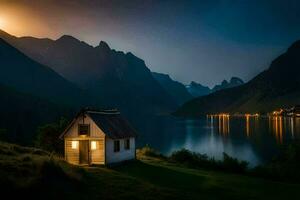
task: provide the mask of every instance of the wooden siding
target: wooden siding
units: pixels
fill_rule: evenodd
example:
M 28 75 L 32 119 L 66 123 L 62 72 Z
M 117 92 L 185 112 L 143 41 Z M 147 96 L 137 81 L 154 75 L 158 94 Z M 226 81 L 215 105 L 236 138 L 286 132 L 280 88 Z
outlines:
M 94 141 L 96 142 L 96 149 L 94 150 L 90 149 L 89 152 L 90 164 L 105 164 L 105 154 L 104 149 L 105 151 L 105 146 L 104 139 L 94 138 L 85 139 L 81 138 L 73 138 L 70 140 L 65 140 L 65 158 L 67 162 L 74 164 L 80 164 L 79 161 L 79 142 L 76 149 L 72 149 L 72 141 L 76 141 L 78 142 L 82 140 L 88 140 L 89 142 L 89 146 L 91 149 L 91 142 Z
M 85 115 L 84 119 L 84 121 L 82 116 L 78 118 L 72 126 L 67 132 L 64 137 L 65 138 L 75 138 L 79 137 L 78 132 L 78 125 L 81 124 L 89 124 L 90 126 L 90 134 L 88 137 L 84 137 L 87 138 L 89 137 L 94 138 L 104 138 L 105 134 L 103 132 L 95 123 L 89 116 Z
M 95 141 L 96 143 L 96 147 L 97 149 L 96 150 L 92 150 L 91 148 L 91 164 L 105 164 L 104 146 L 104 139 L 100 139 L 102 140 L 93 140 L 89 141 L 91 142 Z
M 77 147 L 76 149 L 72 149 L 72 141 L 74 140 L 65 140 L 65 157 L 67 162 L 74 164 L 79 164 L 79 142 Z

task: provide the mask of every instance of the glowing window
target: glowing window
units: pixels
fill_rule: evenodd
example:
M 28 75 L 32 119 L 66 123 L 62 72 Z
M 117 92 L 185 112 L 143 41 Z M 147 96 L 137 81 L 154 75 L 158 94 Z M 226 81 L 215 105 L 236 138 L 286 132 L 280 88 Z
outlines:
M 72 141 L 72 149 L 77 149 L 78 147 L 78 141 Z
M 97 148 L 97 142 L 95 141 L 91 141 L 91 148 L 92 150 L 96 150 Z

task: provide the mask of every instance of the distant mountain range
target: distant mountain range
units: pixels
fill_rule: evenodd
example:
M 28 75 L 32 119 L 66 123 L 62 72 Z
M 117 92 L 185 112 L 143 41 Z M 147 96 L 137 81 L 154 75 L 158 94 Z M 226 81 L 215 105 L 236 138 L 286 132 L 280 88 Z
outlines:
M 300 103 L 300 80 L 298 76 L 300 69 L 300 41 L 293 44 L 285 53 L 274 60 L 269 68 L 247 83 L 236 77 L 232 77 L 229 82 L 225 80 L 211 89 L 195 82 L 186 87 L 181 83 L 171 79 L 169 75 L 149 71 L 143 60 L 130 53 L 125 53 L 113 50 L 102 40 L 97 47 L 93 47 L 71 36 L 63 36 L 56 40 L 27 37 L 19 38 L 0 31 L 0 93 L 1 97 L 0 102 L 0 138 L 4 128 L 12 134 L 10 139 L 28 141 L 34 137 L 34 132 L 37 126 L 57 119 L 61 116 L 68 116 L 76 110 L 84 106 L 100 107 L 118 107 L 138 128 L 146 120 L 145 116 L 153 117 L 158 114 L 172 113 L 179 105 L 183 105 L 174 114 L 181 116 L 198 116 L 209 113 L 230 112 L 267 112 L 280 107 L 288 107 Z
M 0 84 L 14 88 L 19 91 L 25 93 L 40 97 L 47 99 L 52 102 L 70 105 L 75 105 L 77 106 L 85 104 L 84 99 L 87 94 L 77 86 L 70 82 L 65 79 L 50 68 L 46 66 L 42 65 L 31 59 L 15 48 L 2 39 L 0 37 L 0 66 L 1 70 L 0 77 Z
M 93 98 L 86 96 L 86 99 L 91 100 L 95 97 L 103 107 L 117 107 L 122 111 L 131 115 L 145 113 L 153 114 L 164 113 L 168 113 L 175 110 L 178 105 L 169 93 L 153 78 L 152 74 L 145 64 L 144 61 L 130 53 L 124 53 L 110 49 L 107 43 L 101 41 L 98 46 L 93 47 L 71 36 L 65 35 L 56 40 L 46 39 L 41 39 L 30 37 L 22 37 L 18 38 L 1 31 L 0 36 L 2 38 L 31 58 L 42 64 L 51 68 L 59 74 L 82 90 L 93 96 Z M 52 89 L 60 87 L 52 85 Z M 74 100 L 78 99 L 70 96 Z
M 162 86 L 172 97 L 176 102 L 179 106 L 180 105 L 184 103 L 193 98 L 193 97 L 188 91 L 185 86 L 181 83 L 172 79 L 171 79 L 169 75 L 155 72 L 152 72 L 153 77 L 159 82 Z
M 300 72 L 300 41 L 297 41 L 289 47 L 286 52 L 275 59 L 267 70 L 263 71 L 247 83 L 240 86 L 219 91 L 206 96 L 194 99 L 184 104 L 181 108 L 177 110 L 176 115 L 193 117 L 205 114 L 212 113 L 228 112 L 233 113 L 238 112 L 245 113 L 252 112 L 250 113 L 258 112 L 265 113 L 283 107 L 289 107 L 300 103 L 300 80 L 299 76 Z
M 229 82 L 227 80 L 223 80 L 221 84 L 216 85 L 211 89 L 208 87 L 201 84 L 197 83 L 193 81 L 188 85 L 186 87 L 190 94 L 194 97 L 198 97 L 205 96 L 211 93 L 221 90 L 239 86 L 243 84 L 244 84 L 243 80 L 237 77 L 232 77 Z
M 86 98 L 91 96 L 72 83 L 68 81 L 48 67 L 40 64 L 29 58 L 2 39 L 0 37 L 0 66 L 1 70 L 0 77 L 0 114 L 1 112 L 0 120 L 1 138 L 5 138 L 10 141 L 22 143 L 32 142 L 35 132 L 37 126 L 57 120 L 61 117 L 69 115 L 74 109 L 84 105 L 93 105 L 87 102 Z M 3 135 L 5 131 L 5 137 Z
M 212 90 L 211 89 L 211 93 L 221 90 L 235 87 L 239 86 L 245 83 L 244 82 L 242 79 L 241 79 L 237 77 L 232 77 L 229 82 L 227 80 L 223 80 L 221 84 L 214 86 Z
M 146 116 L 154 116 L 158 114 L 173 112 L 179 104 L 175 98 L 156 81 L 151 72 L 146 66 L 144 61 L 129 53 L 118 52 L 110 49 L 106 42 L 101 42 L 97 47 L 93 47 L 70 36 L 63 36 L 57 40 L 43 39 L 28 37 L 17 38 L 0 30 L 0 93 L 1 97 L 0 102 L 0 139 L 5 131 L 9 134 L 9 140 L 20 143 L 32 142 L 37 126 L 52 122 L 62 116 L 68 116 L 80 108 L 88 106 L 100 108 L 107 107 L 115 107 L 121 110 L 134 125 L 139 128 Z
M 204 86 L 201 84 L 193 81 L 188 85 L 186 87 L 187 89 L 190 94 L 194 97 L 198 97 L 207 95 L 211 93 L 211 89 L 209 87 L 205 86 Z

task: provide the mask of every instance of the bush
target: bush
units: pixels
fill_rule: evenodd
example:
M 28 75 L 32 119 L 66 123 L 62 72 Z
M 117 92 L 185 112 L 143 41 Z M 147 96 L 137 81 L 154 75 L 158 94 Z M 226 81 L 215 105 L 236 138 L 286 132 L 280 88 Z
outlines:
M 35 143 L 36 146 L 43 149 L 48 151 L 58 153 L 56 154 L 63 155 L 64 141 L 59 139 L 60 134 L 63 132 L 67 125 L 67 121 L 65 118 L 61 118 L 59 122 L 51 124 L 47 124 L 38 128 L 37 133 L 37 137 Z
M 181 149 L 183 150 L 176 151 L 169 157 L 169 161 L 183 164 L 189 167 L 196 168 L 202 168 L 219 170 L 232 172 L 239 173 L 245 173 L 247 170 L 248 163 L 244 161 L 240 161 L 236 159 L 231 157 L 225 153 L 223 153 L 223 160 L 219 161 L 216 160 L 212 158 L 210 158 L 205 154 L 203 154 L 192 152 L 186 149 Z
M 169 158 L 169 161 L 181 163 L 192 167 L 198 166 L 197 167 L 201 166 L 203 167 L 207 167 L 207 165 L 210 165 L 213 160 L 212 159 L 210 160 L 206 154 L 203 154 L 192 152 L 186 149 L 184 149 L 177 151 L 173 152 Z
M 278 156 L 268 163 L 258 166 L 251 170 L 251 174 L 256 176 L 263 177 L 275 180 L 294 182 L 299 182 L 300 180 L 300 174 L 299 170 L 300 166 L 300 145 L 299 141 L 297 141 L 292 144 L 288 145 L 283 145 L 280 152 Z
M 166 157 L 154 149 L 150 147 L 148 145 L 138 150 L 138 153 L 142 155 L 152 157 L 161 158 L 165 159 Z
M 248 162 L 244 161 L 239 161 L 238 159 L 230 157 L 228 154 L 224 153 L 223 154 L 223 161 L 220 163 L 222 168 L 224 168 L 224 170 L 229 171 L 240 173 L 242 173 L 246 172 L 248 166 Z

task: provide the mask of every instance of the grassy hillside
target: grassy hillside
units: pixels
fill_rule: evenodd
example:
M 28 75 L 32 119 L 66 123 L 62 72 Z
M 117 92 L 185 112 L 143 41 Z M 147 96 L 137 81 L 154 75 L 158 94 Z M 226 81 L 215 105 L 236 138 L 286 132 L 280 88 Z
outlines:
M 121 165 L 109 168 L 105 167 L 96 167 L 81 168 L 67 164 L 60 158 L 53 156 L 49 153 L 39 149 L 23 147 L 11 144 L 4 143 L 0 143 L 0 185 L 3 195 L 8 194 L 12 196 L 22 195 L 22 197 L 42 197 L 47 199 L 51 199 L 59 197 L 66 199 L 178 199 L 282 199 L 288 196 L 291 198 L 296 197 L 300 188 L 300 185 L 269 181 L 257 178 L 253 178 L 240 175 L 203 170 L 195 170 L 169 163 L 159 158 L 155 158 L 147 156 L 140 152 L 138 154 L 138 160 Z

